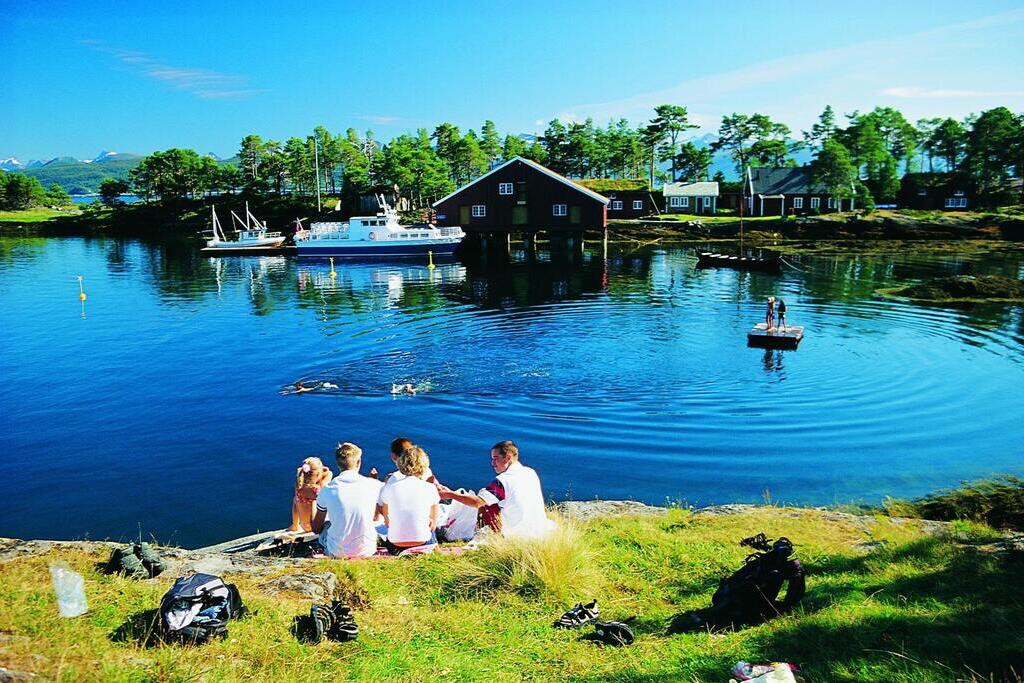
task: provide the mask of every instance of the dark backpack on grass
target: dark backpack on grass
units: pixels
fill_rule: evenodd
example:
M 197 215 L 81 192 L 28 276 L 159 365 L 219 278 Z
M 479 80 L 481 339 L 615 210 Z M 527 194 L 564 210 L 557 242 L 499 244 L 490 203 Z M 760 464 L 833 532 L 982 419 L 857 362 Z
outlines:
M 178 578 L 170 589 L 162 598 L 160 606 L 160 634 L 165 641 L 193 644 L 202 644 L 227 635 L 227 622 L 243 615 L 246 611 L 237 588 L 232 584 L 225 584 L 219 577 L 200 573 Z
M 741 540 L 741 545 L 759 551 L 748 555 L 742 567 L 730 576 L 722 579 L 712 598 L 712 605 L 707 609 L 679 614 L 672 621 L 669 628 L 673 632 L 693 630 L 729 628 L 761 623 L 791 609 L 802 599 L 806 588 L 803 569 L 799 561 L 792 557 L 794 549 L 789 539 L 782 537 L 773 542 L 763 534 Z M 778 598 L 784 586 L 786 590 L 783 599 Z

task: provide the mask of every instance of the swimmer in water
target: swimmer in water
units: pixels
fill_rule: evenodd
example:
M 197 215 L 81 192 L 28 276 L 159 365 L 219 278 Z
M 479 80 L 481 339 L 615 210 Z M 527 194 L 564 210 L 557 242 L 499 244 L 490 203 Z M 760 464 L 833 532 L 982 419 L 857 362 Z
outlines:
M 292 386 L 294 387 L 290 390 L 286 389 L 279 392 L 281 395 L 300 394 L 314 391 L 317 387 L 308 386 L 301 380 L 297 380 Z
M 400 395 L 404 394 L 409 395 L 416 395 L 417 389 L 410 383 L 403 384 L 392 384 L 390 393 L 393 395 Z

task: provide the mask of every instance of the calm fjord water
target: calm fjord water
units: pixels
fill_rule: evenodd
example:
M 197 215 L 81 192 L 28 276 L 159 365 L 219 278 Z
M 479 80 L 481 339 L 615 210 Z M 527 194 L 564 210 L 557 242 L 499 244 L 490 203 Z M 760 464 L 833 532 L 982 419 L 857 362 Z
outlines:
M 766 488 L 775 500 L 801 503 L 876 502 L 886 495 L 910 496 L 992 472 L 1024 472 L 1024 315 L 1016 306 L 924 307 L 873 298 L 874 289 L 925 277 L 957 273 L 1023 275 L 1024 254 L 806 258 L 780 276 L 694 269 L 694 258 L 683 248 L 540 255 L 444 264 L 431 271 L 421 264 L 343 264 L 332 280 L 327 264 L 283 258 L 205 259 L 189 248 L 110 239 L 0 239 L 0 379 L 0 536 L 126 538 L 141 534 L 192 547 L 287 524 L 295 466 L 308 454 L 329 459 L 335 442 L 347 439 L 363 446 L 365 465 L 387 470 L 387 441 L 400 433 L 425 446 L 442 481 L 454 486 L 482 486 L 490 478 L 488 447 L 498 439 L 515 438 L 552 499 L 606 497 L 699 504 L 760 500 Z M 762 316 L 762 301 L 772 293 L 788 301 L 791 323 L 806 325 L 809 335 L 796 353 L 747 349 L 744 332 Z M 278 391 L 298 378 L 330 381 L 338 390 L 281 396 Z M 429 384 L 430 390 L 413 397 L 389 395 L 391 383 Z M 88 293 L 83 319 L 78 296 L 79 273 Z

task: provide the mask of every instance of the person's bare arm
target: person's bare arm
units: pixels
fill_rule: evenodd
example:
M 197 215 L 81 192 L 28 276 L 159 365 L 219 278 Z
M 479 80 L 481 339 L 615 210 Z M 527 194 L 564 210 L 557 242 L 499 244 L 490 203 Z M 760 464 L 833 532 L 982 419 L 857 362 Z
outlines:
M 311 522 L 312 531 L 317 534 L 320 534 L 323 530 L 326 521 L 327 511 L 316 507 L 316 513 Z
M 482 498 L 474 494 L 462 494 L 449 488 L 438 482 L 435 484 L 437 488 L 439 496 L 443 500 L 451 499 L 459 502 L 465 505 L 479 509 L 488 504 Z
M 381 514 L 384 520 L 386 526 L 390 527 L 390 524 L 388 516 L 388 505 L 385 503 L 383 503 L 378 505 Z
M 438 503 L 431 506 L 429 520 L 429 527 L 431 531 L 435 531 L 437 527 L 437 519 L 440 511 Z

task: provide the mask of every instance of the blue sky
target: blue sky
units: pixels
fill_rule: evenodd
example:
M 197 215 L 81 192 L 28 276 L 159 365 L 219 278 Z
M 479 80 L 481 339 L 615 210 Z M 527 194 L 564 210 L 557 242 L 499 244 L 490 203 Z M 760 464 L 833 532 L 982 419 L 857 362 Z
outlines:
M 551 117 L 646 120 L 657 103 L 682 104 L 705 130 L 715 130 L 722 113 L 758 111 L 784 121 L 796 130 L 808 127 L 827 103 L 842 113 L 882 105 L 898 107 L 912 120 L 925 116 L 959 116 L 1001 104 L 1024 112 L 1024 2 L 999 0 L 911 2 L 751 2 L 719 3 L 697 2 L 409 2 L 176 2 L 172 3 L 0 0 L 0 157 L 15 156 L 23 160 L 63 155 L 90 158 L 102 149 L 144 153 L 175 146 L 229 156 L 247 132 L 277 139 L 306 135 L 317 123 L 337 132 L 352 126 L 384 138 L 447 120 L 468 129 L 492 118 L 503 132 L 539 132 Z

